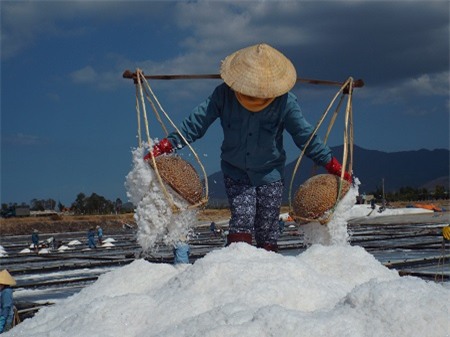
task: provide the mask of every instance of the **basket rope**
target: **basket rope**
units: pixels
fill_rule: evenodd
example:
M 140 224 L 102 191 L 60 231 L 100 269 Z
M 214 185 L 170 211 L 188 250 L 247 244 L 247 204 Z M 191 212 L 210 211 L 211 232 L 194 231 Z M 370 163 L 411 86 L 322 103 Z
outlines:
M 166 136 L 168 135 L 167 128 L 159 112 L 159 111 L 163 114 L 165 118 L 178 133 L 192 153 L 200 168 L 204 177 L 204 197 L 197 203 L 188 207 L 189 208 L 196 208 L 205 205 L 208 201 L 208 195 L 209 191 L 208 186 L 208 180 L 206 171 L 196 152 L 188 142 L 164 109 L 157 98 L 141 70 L 137 68 L 136 73 L 136 105 L 138 124 L 138 135 L 139 147 L 142 147 L 142 129 L 140 119 L 141 112 L 139 107 L 142 106 L 142 114 L 144 119 L 145 129 L 148 144 L 150 145 L 152 142 L 150 134 L 145 101 L 144 94 L 152 109 Z M 179 211 L 179 208 L 175 204 L 173 198 L 168 191 L 159 172 L 152 151 L 150 151 L 152 163 L 158 180 L 165 197 L 174 211 Z
M 323 225 L 328 223 L 330 220 L 340 199 L 342 191 L 342 182 L 347 166 L 347 161 L 349 173 L 352 171 L 353 153 L 353 124 L 352 101 L 354 81 L 352 77 L 349 77 L 340 88 L 328 105 L 322 116 L 317 123 L 310 137 L 307 141 L 295 165 L 292 175 L 289 187 L 289 213 L 295 220 L 299 220 L 303 222 L 319 222 Z M 324 138 L 324 143 L 326 143 L 333 127 L 342 104 L 346 95 L 347 95 L 347 102 L 345 112 L 344 139 L 344 144 L 341 175 L 338 187 L 338 194 L 335 204 L 325 218 L 315 219 L 302 217 L 294 214 L 292 204 L 292 191 L 293 183 L 301 162 L 309 145 L 323 123 L 329 112 L 340 95 L 340 99 L 328 125 L 327 132 Z

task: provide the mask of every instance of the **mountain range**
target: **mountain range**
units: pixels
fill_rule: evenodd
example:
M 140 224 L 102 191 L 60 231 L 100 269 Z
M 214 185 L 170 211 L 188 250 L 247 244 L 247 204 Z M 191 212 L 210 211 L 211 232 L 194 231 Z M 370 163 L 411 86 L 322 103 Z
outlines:
M 402 187 L 426 188 L 430 191 L 434 190 L 436 185 L 444 186 L 449 191 L 450 151 L 446 149 L 404 151 L 391 153 L 374 150 L 369 150 L 353 145 L 353 174 L 360 180 L 359 192 L 369 194 L 382 187 L 384 181 L 385 192 L 397 191 Z M 227 202 L 222 172 L 217 172 L 208 176 L 210 205 L 221 205 Z M 315 173 L 325 173 L 324 168 L 318 168 L 315 172 L 313 162 L 307 157 L 303 158 L 295 176 L 292 189 L 292 197 L 300 185 Z M 285 165 L 285 186 L 283 202 L 287 202 L 289 197 L 289 187 L 297 159 Z M 343 146 L 332 147 L 334 156 L 342 163 Z

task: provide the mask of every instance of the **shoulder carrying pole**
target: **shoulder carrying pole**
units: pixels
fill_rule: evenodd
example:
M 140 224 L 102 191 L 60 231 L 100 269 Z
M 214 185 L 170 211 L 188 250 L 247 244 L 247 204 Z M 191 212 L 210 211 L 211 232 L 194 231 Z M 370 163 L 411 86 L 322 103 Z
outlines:
M 192 79 L 221 79 L 220 74 L 184 74 L 180 75 L 144 75 L 145 79 L 164 80 L 169 80 Z M 297 82 L 319 85 L 343 86 L 346 82 L 341 82 L 325 80 L 299 78 L 298 76 Z M 125 70 L 123 74 L 123 78 L 133 79 L 135 82 L 137 79 L 137 75 L 129 70 Z M 353 81 L 352 88 L 359 88 L 364 86 L 364 82 L 361 78 Z

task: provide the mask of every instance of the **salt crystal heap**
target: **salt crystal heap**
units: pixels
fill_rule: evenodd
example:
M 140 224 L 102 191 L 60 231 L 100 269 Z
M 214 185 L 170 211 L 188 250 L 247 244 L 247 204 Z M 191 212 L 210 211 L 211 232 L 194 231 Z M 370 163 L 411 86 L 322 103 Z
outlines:
M 133 160 L 133 167 L 126 177 L 125 186 L 127 190 L 127 196 L 136 208 L 134 217 L 138 227 L 137 240 L 144 252 L 155 250 L 160 243 L 166 245 L 175 243 L 181 236 L 185 237 L 188 233 L 190 228 L 196 224 L 197 220 L 197 211 L 194 209 L 188 209 L 189 203 L 183 199 L 169 187 L 165 186 L 173 200 L 174 204 L 179 210 L 172 210 L 171 204 L 165 195 L 154 171 L 148 163 L 143 160 L 145 153 L 150 148 L 146 145 L 132 150 Z
M 349 235 L 347 225 L 351 208 L 354 206 L 356 198 L 359 194 L 359 187 L 360 183 L 359 179 L 355 177 L 354 180 L 345 196 L 341 199 L 334 209 L 329 221 L 326 225 L 322 225 L 318 222 L 312 222 L 301 226 L 304 234 L 304 244 L 308 246 L 315 244 L 330 245 L 347 245 L 350 238 Z

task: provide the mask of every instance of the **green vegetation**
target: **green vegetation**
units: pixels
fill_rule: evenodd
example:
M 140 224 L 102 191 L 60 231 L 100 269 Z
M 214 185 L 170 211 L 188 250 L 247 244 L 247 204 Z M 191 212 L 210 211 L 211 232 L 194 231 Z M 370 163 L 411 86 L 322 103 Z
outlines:
M 446 190 L 444 186 L 437 185 L 434 190 L 430 191 L 425 188 L 402 187 L 397 191 L 389 192 L 385 192 L 385 199 L 391 202 L 402 201 L 416 201 L 439 200 L 445 200 L 449 198 L 448 190 Z M 378 186 L 375 192 L 369 193 L 374 195 L 376 199 L 381 199 L 383 194 L 382 188 Z
M 13 203 L 7 204 L 2 202 L 1 209 L 1 217 L 12 217 L 16 215 L 15 210 L 19 208 L 28 207 L 30 211 L 36 212 L 49 210 L 61 212 L 69 212 L 75 215 L 94 215 L 117 214 L 133 212 L 133 207 L 128 204 L 123 204 L 120 198 L 118 198 L 113 202 L 93 192 L 90 196 L 87 196 L 83 193 L 79 193 L 77 196 L 75 201 L 68 207 L 59 202 L 58 203 L 52 199 L 35 199 L 31 200 L 30 205 Z

